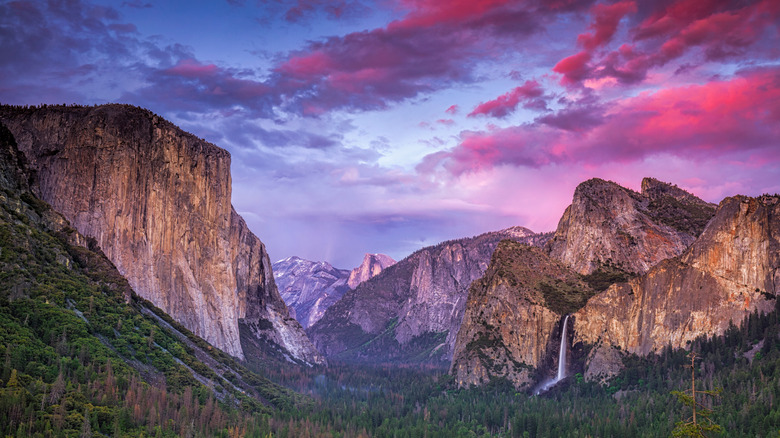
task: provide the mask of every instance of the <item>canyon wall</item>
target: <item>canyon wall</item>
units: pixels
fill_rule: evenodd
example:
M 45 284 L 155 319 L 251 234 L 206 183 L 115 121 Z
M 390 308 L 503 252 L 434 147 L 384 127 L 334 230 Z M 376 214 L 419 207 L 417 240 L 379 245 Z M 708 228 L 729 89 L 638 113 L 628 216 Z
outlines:
M 591 299 L 586 306 L 574 315 L 575 343 L 580 341 L 595 346 L 594 355 L 617 357 L 609 349 L 617 347 L 620 351 L 642 355 L 659 351 L 666 346 L 682 348 L 699 336 L 723 334 L 730 322 L 738 324 L 752 311 L 770 311 L 780 288 L 780 196 L 766 196 L 755 198 L 736 196 L 722 200 L 716 214 L 698 239 L 680 256 L 663 261 L 644 275 L 625 283 L 617 284 Z M 609 363 L 591 367 L 587 375 L 594 378 L 614 373 L 616 366 Z
M 505 378 L 518 388 L 527 388 L 533 381 L 536 369 L 547 365 L 552 370 L 552 363 L 544 363 L 549 350 L 560 343 L 560 323 L 563 315 L 583 304 L 593 292 L 579 275 L 558 261 L 551 258 L 541 249 L 509 241 L 502 241 L 494 253 L 489 267 L 483 277 L 472 283 L 469 293 L 464 318 L 457 336 L 450 373 L 454 375 L 457 386 L 482 385 L 497 377 Z
M 33 171 L 35 193 L 65 216 L 80 233 L 93 238 L 138 294 L 152 302 L 195 333 L 231 355 L 243 357 L 238 321 L 256 325 L 262 320 L 270 321 L 275 329 L 264 333 L 272 336 L 297 359 L 311 363 L 323 361 L 298 323 L 290 317 L 273 281 L 270 262 L 263 243 L 248 230 L 244 221 L 231 206 L 230 156 L 228 152 L 185 132 L 151 112 L 127 105 L 106 105 L 95 107 L 72 107 L 52 106 L 36 108 L 0 107 L 0 118 L 14 134 Z

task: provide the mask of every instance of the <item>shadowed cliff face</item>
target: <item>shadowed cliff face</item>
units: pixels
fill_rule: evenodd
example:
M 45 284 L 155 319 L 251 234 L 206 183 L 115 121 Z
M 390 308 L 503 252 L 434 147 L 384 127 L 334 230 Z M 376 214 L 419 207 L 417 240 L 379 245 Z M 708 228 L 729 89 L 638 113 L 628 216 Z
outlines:
M 257 331 L 257 336 L 272 336 L 297 359 L 313 362 L 322 360 L 299 326 L 290 316 L 273 282 L 270 263 L 263 244 L 249 230 L 231 206 L 230 156 L 226 151 L 184 132 L 148 111 L 124 105 L 108 105 L 97 107 L 53 107 L 29 109 L 1 107 L 0 118 L 14 134 L 35 173 L 35 188 L 39 196 L 64 215 L 80 233 L 96 239 L 100 247 L 140 296 L 151 301 L 195 333 L 234 356 L 243 357 L 239 333 L 239 321 L 257 325 L 265 319 L 273 324 L 273 331 Z
M 560 340 L 559 326 L 563 315 L 581 307 L 593 292 L 580 276 L 558 261 L 547 256 L 543 250 L 509 241 L 502 241 L 494 253 L 489 267 L 484 276 L 471 284 L 464 318 L 457 336 L 451 370 L 459 386 L 478 385 L 485 384 L 495 377 L 505 377 L 518 388 L 526 388 L 533 382 L 534 372 L 537 368 L 555 369 L 552 363 L 544 363 L 550 351 L 558 352 L 556 347 Z
M 662 260 L 679 255 L 696 239 L 714 212 L 715 207 L 676 187 L 650 178 L 645 178 L 642 183 L 642 193 L 637 193 L 611 182 L 598 179 L 591 179 L 580 184 L 575 191 L 572 203 L 564 212 L 554 236 L 546 248 L 552 257 L 560 260 L 581 274 L 591 274 L 607 264 L 631 273 L 643 273 Z
M 735 196 L 722 201 L 715 216 L 701 235 L 682 256 L 663 261 L 642 276 L 625 283 L 615 285 L 606 291 L 592 298 L 584 308 L 575 314 L 575 340 L 598 346 L 595 351 L 601 356 L 609 356 L 607 350 L 614 346 L 625 352 L 643 355 L 658 351 L 667 345 L 680 349 L 700 335 L 723 334 L 731 321 L 738 323 L 753 310 L 770 311 L 780 286 L 780 198 L 773 196 L 754 198 Z M 588 377 L 594 378 L 613 373 L 618 368 L 602 359 L 588 370 Z
M 451 360 L 455 339 L 463 317 L 469 285 L 484 274 L 495 248 L 501 239 L 512 239 L 532 243 L 543 244 L 549 235 L 540 235 L 519 227 L 469 238 L 450 241 L 420 250 L 386 269 L 379 275 L 359 285 L 355 290 L 347 292 L 341 300 L 328 309 L 322 319 L 307 330 L 313 341 L 326 355 L 353 361 L 384 362 L 430 362 L 445 365 Z

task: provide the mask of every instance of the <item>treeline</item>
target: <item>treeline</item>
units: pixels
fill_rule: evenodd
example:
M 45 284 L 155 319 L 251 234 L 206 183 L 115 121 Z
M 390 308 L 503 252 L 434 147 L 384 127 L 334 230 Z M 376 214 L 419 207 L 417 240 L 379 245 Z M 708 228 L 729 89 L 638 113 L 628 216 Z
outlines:
M 446 370 L 388 366 L 352 366 L 336 363 L 325 369 L 284 368 L 273 371 L 275 379 L 316 398 L 315 405 L 303 411 L 277 413 L 275 421 L 284 424 L 285 428 L 272 427 L 278 437 L 325 436 L 425 437 L 463 437 L 486 436 L 521 437 L 648 437 L 669 436 L 676 422 L 689 414 L 670 392 L 690 387 L 689 349 L 695 350 L 701 359 L 696 361 L 697 389 L 724 388 L 721 397 L 708 402 L 715 409 L 713 420 L 724 428 L 726 436 L 776 436 L 780 430 L 780 345 L 779 308 L 767 314 L 753 313 L 738 325 L 733 324 L 723 336 L 700 338 L 691 343 L 688 350 L 666 349 L 659 354 L 642 357 L 632 355 L 624 357 L 625 369 L 605 386 L 585 381 L 581 373 L 571 377 L 542 397 L 516 391 L 504 381 L 496 380 L 486 387 L 457 390 Z

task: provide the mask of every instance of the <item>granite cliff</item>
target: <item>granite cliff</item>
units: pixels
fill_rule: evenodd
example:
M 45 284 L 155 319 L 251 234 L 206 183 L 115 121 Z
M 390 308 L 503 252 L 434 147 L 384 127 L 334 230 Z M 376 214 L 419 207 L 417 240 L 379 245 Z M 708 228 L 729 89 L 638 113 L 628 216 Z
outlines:
M 384 269 L 396 263 L 396 261 L 390 257 L 384 254 L 365 254 L 364 258 L 360 266 L 353 269 L 349 274 L 347 284 L 350 289 L 355 289 L 359 284 L 368 280 L 380 274 Z
M 576 188 L 571 206 L 567 207 L 559 223 L 554 236 L 546 247 L 550 255 L 582 274 L 590 274 L 601 269 L 617 269 L 630 273 L 643 273 L 662 260 L 679 255 L 695 240 L 714 213 L 716 207 L 676 187 L 651 178 L 644 178 L 641 193 L 622 187 L 614 182 L 594 179 L 583 182 Z
M 558 261 L 551 258 L 541 249 L 506 240 L 500 243 L 494 253 L 489 267 L 483 277 L 473 282 L 469 291 L 465 314 L 456 340 L 450 373 L 454 375 L 457 386 L 482 385 L 497 377 L 504 377 L 518 388 L 526 388 L 536 379 L 537 369 L 554 369 L 552 352 L 556 353 L 560 337 L 562 316 L 581 307 L 594 292 L 585 282 L 581 276 Z
M 282 298 L 289 308 L 291 313 L 301 324 L 304 328 L 308 328 L 321 318 L 326 309 L 338 301 L 349 288 L 347 281 L 351 271 L 335 268 L 327 262 L 314 262 L 293 256 L 273 263 L 272 267 L 276 283 Z
M 32 394 L 25 389 L 26 396 L 52 400 L 45 380 L 53 378 L 52 372 L 67 362 L 70 371 L 59 377 L 64 384 L 58 396 L 62 408 L 74 414 L 87 406 L 99 405 L 103 412 L 109 412 L 126 401 L 121 397 L 82 393 L 80 378 L 97 379 L 101 361 L 112 364 L 117 381 L 139 380 L 160 391 L 175 391 L 176 385 L 196 385 L 203 394 L 227 404 L 240 403 L 251 410 L 263 405 L 281 408 L 297 403 L 298 397 L 293 391 L 275 384 L 246 368 L 243 364 L 195 336 L 148 301 L 139 297 L 109 259 L 97 247 L 95 239 L 84 236 L 72 227 L 68 220 L 31 192 L 34 179 L 24 155 L 18 149 L 12 133 L 0 122 L 0 279 L 0 330 L 6 365 L 13 364 L 21 381 L 38 382 L 40 394 Z M 26 402 L 17 399 L 9 403 L 5 392 L 4 403 L 17 407 Z M 55 429 L 53 435 L 66 436 L 65 428 L 59 432 Z M 171 419 L 168 430 L 177 428 Z M 51 337 L 52 331 L 62 334 Z M 27 429 L 22 435 L 31 436 Z
M 550 234 L 536 234 L 522 227 L 515 227 L 506 230 L 484 234 L 476 237 L 449 241 L 422 249 L 384 270 L 377 276 L 361 284 L 328 309 L 322 319 L 308 329 L 308 333 L 317 347 L 327 355 L 351 361 L 386 362 L 429 362 L 445 365 L 451 360 L 457 332 L 463 318 L 469 286 L 473 281 L 482 276 L 499 241 L 509 239 L 542 246 Z
M 619 357 L 614 350 L 642 355 L 660 351 L 664 347 L 684 348 L 688 342 L 701 335 L 723 334 L 731 321 L 738 325 L 752 311 L 768 312 L 772 308 L 780 287 L 780 196 L 747 197 L 736 196 L 722 200 L 713 218 L 696 241 L 680 256 L 663 261 L 645 274 L 626 283 L 617 284 L 591 299 L 586 306 L 574 314 L 575 341 L 594 346 L 587 372 L 589 378 L 607 377 L 619 369 Z
M 780 199 L 776 196 L 726 198 L 713 212 L 711 205 L 669 184 L 646 178 L 640 194 L 603 180 L 587 180 L 577 188 L 572 205 L 565 212 L 554 238 L 543 248 L 551 257 L 542 257 L 538 250 L 506 243 L 499 246 L 484 277 L 472 284 L 465 316 L 458 336 L 451 371 L 459 385 L 482 384 L 495 377 L 505 377 L 520 389 L 528 386 L 556 367 L 562 315 L 571 314 L 569 336 L 571 352 L 588 379 L 604 379 L 621 369 L 623 353 L 646 355 L 666 347 L 683 348 L 698 336 L 724 333 L 730 322 L 739 323 L 752 311 L 770 311 L 780 286 Z
M 151 301 L 195 333 L 231 355 L 244 357 L 241 339 L 259 339 L 278 348 L 284 355 L 303 362 L 314 363 L 323 361 L 297 322 L 291 317 L 275 286 L 267 253 L 263 244 L 249 229 L 231 205 L 230 156 L 226 151 L 183 131 L 149 111 L 125 105 L 104 105 L 96 107 L 45 106 L 36 108 L 0 107 L 0 120 L 8 126 L 34 172 L 33 187 L 37 195 L 62 214 L 81 234 L 95 239 L 97 244 L 139 295 Z

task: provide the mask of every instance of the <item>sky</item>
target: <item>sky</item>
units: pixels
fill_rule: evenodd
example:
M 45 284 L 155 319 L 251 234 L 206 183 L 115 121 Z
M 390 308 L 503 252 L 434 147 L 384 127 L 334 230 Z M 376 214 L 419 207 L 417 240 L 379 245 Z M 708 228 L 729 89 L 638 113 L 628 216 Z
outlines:
M 147 108 L 192 133 L 229 151 L 232 157 L 232 204 L 266 245 L 272 261 L 295 255 L 345 268 L 357 267 L 365 253 L 385 253 L 399 260 L 422 246 L 519 225 L 538 232 L 554 230 L 578 183 L 597 176 L 637 190 L 646 175 L 673 183 L 712 203 L 734 194 L 755 195 L 780 192 L 780 4 L 777 0 L 733 1 L 699 0 L 608 1 L 576 0 L 316 0 L 106 1 L 100 0 L 0 1 L 0 104 L 128 103 Z

